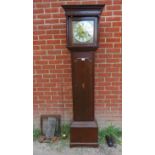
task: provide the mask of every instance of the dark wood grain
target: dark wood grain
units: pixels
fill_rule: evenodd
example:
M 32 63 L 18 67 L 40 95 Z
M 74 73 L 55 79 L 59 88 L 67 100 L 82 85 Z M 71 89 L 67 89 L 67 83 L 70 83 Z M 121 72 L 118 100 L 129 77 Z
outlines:
M 72 122 L 71 127 L 71 131 L 70 142 L 71 140 L 70 146 L 72 147 L 85 146 L 89 147 L 88 146 L 94 147 L 98 147 L 98 129 L 96 121 L 84 121 L 78 122 L 74 121 L 75 122 Z
M 91 17 L 94 16 L 100 16 L 101 13 L 105 5 L 106 4 L 101 4 L 103 5 L 62 5 L 63 9 L 64 8 L 66 16 L 84 16 L 82 17 L 87 16 Z
M 73 109 L 74 113 L 73 116 L 75 121 L 87 121 L 94 120 L 94 78 L 94 53 L 92 52 L 72 52 L 72 76 L 73 94 Z

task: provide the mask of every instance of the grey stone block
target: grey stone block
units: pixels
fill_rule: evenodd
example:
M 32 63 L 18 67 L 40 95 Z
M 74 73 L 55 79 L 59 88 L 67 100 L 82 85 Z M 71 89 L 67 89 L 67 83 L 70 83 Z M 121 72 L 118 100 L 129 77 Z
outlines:
M 56 118 L 50 117 L 49 117 L 47 121 L 47 128 L 45 136 L 46 134 L 46 138 L 50 138 L 54 137 L 54 135 L 56 127 Z

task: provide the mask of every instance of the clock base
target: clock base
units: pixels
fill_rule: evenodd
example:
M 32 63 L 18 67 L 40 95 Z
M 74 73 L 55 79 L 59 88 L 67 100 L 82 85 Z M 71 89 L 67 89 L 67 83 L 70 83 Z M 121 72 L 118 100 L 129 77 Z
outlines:
M 98 147 L 98 129 L 97 122 L 95 121 L 74 121 L 71 123 L 70 134 L 70 147 L 80 147 L 78 146 L 87 147 Z

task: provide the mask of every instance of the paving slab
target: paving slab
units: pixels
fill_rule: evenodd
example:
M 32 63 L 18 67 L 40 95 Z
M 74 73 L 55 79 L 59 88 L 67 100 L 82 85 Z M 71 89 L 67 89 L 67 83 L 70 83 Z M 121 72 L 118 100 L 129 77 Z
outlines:
M 77 148 L 70 148 L 69 145 L 69 141 L 63 140 L 65 141 L 60 141 L 56 143 L 39 143 L 38 141 L 34 141 L 33 146 L 33 155 L 122 155 L 122 152 L 121 145 L 118 145 L 114 147 L 108 147 L 108 146 L 104 144 L 101 145 L 97 148 L 87 148 L 83 147 Z

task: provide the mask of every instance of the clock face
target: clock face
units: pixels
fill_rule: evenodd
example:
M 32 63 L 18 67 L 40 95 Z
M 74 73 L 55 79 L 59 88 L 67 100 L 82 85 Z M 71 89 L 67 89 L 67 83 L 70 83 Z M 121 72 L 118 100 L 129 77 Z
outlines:
M 92 20 L 88 20 L 86 21 L 73 21 L 72 25 L 73 27 L 73 43 L 93 43 L 94 33 L 94 21 Z

